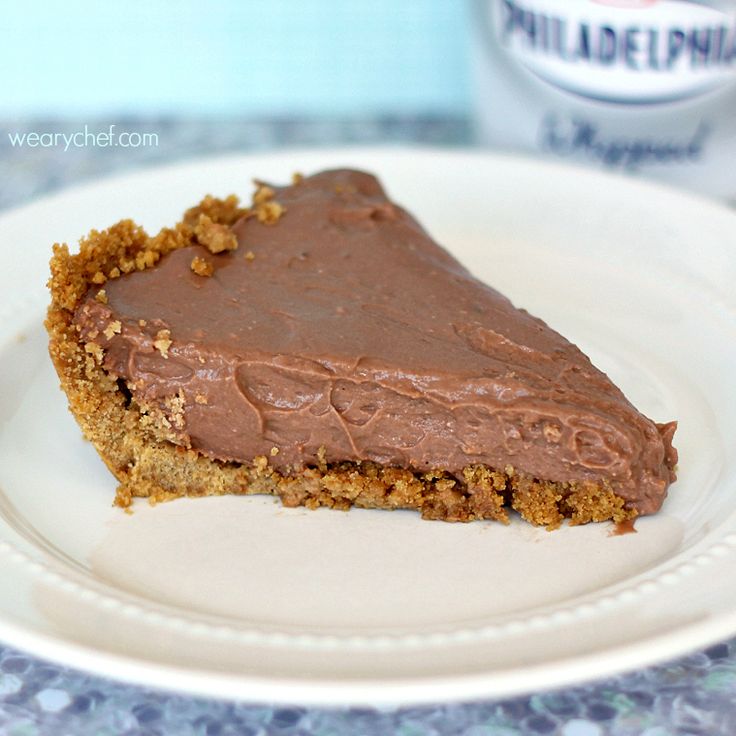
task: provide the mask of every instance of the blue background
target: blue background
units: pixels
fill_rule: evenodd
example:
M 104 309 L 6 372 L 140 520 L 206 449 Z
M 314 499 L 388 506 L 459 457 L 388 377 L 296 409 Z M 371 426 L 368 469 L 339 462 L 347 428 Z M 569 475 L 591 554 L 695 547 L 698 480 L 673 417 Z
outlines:
M 259 2 L 184 0 L 105 2 L 69 0 L 31 5 L 20 2 L 4 2 L 0 16 L 0 114 L 49 117 L 112 114 L 164 114 L 225 116 L 298 114 L 319 116 L 387 114 L 468 114 L 470 107 L 468 47 L 471 9 L 466 0 L 266 0 Z

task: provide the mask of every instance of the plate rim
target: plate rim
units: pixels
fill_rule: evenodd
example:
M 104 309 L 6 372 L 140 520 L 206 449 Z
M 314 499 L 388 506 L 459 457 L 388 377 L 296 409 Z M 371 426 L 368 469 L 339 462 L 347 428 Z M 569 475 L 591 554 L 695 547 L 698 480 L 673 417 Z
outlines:
M 707 619 L 699 623 L 648 639 L 645 647 L 637 641 L 606 654 L 610 666 L 600 669 L 600 655 L 596 653 L 529 667 L 499 670 L 493 672 L 436 677 L 364 680 L 349 683 L 344 680 L 324 678 L 307 681 L 278 677 L 226 674 L 216 670 L 190 670 L 110 653 L 42 634 L 34 634 L 0 620 L 0 640 L 44 660 L 91 675 L 142 688 L 148 687 L 168 692 L 249 704 L 270 704 L 335 708 L 368 706 L 393 708 L 516 697 L 538 692 L 549 692 L 588 684 L 660 664 L 723 641 L 736 631 L 736 612 L 718 619 L 718 625 Z M 689 644 L 682 646 L 683 633 L 690 637 Z

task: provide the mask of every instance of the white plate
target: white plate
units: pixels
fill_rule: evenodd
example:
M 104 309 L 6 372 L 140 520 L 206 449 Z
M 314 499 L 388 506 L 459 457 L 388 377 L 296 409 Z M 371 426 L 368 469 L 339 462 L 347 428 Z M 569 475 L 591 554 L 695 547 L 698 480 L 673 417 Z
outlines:
M 704 200 L 637 182 L 518 158 L 450 152 L 365 149 L 222 158 L 144 172 L 83 186 L 0 217 L 1 254 L 0 293 L 0 638 L 42 656 L 126 681 L 237 699 L 331 704 L 440 701 L 517 693 L 568 684 L 673 657 L 736 632 L 736 299 L 736 213 Z M 379 173 L 393 196 L 410 208 L 434 235 L 478 274 L 583 347 L 643 411 L 658 421 L 679 419 L 680 477 L 660 514 L 637 521 L 637 533 L 613 537 L 607 523 L 549 532 L 515 521 L 508 527 L 486 521 L 466 525 L 423 522 L 412 512 L 287 510 L 268 497 L 182 500 L 152 508 L 139 501 L 132 517 L 111 506 L 115 483 L 73 422 L 47 355 L 43 319 L 49 246 L 130 216 L 152 229 L 170 223 L 204 194 L 249 193 L 252 176 L 284 182 L 295 169 L 307 172 L 340 165 L 363 167 Z

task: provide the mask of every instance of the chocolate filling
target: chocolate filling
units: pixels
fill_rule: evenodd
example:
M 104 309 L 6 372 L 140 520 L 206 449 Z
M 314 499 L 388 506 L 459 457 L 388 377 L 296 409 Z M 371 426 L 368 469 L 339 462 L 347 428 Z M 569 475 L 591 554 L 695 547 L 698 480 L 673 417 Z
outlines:
M 592 481 L 609 486 L 641 514 L 657 511 L 673 478 L 676 453 L 671 443 L 676 424 L 657 425 L 639 413 L 577 347 L 472 275 L 434 241 L 406 211 L 389 201 L 374 176 L 353 170 L 321 172 L 290 187 L 272 188 L 285 211 L 275 224 L 248 217 L 233 225 L 239 248 L 214 255 L 198 244 L 166 254 L 156 266 L 105 283 L 106 304 L 95 299 L 99 288 L 91 288 L 74 315 L 82 339 L 104 348 L 104 368 L 124 381 L 133 399 L 145 411 L 156 411 L 169 425 L 173 440 L 217 460 L 247 462 L 266 454 L 275 468 L 286 474 L 316 463 L 322 451 L 329 461 L 369 461 L 416 470 L 443 469 L 461 478 L 464 466 L 479 464 L 502 469 L 509 465 L 532 477 L 556 482 Z

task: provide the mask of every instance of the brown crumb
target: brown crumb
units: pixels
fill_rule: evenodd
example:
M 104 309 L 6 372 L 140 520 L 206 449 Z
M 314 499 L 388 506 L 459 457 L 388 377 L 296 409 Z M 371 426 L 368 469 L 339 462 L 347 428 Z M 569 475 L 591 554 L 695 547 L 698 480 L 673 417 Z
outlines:
M 253 261 L 255 259 L 255 255 L 252 250 L 251 252 L 250 250 L 246 252 L 244 256 L 245 260 L 249 261 Z
M 214 273 L 214 265 L 209 261 L 196 255 L 191 262 L 190 267 L 193 272 L 199 276 L 208 277 Z
M 185 397 L 183 391 L 180 389 L 177 395 L 165 398 L 163 404 L 167 411 L 169 421 L 173 427 L 179 430 L 183 430 L 185 423 L 184 409 L 185 403 Z
M 87 342 L 84 347 L 85 347 L 85 351 L 94 357 L 98 364 L 102 363 L 104 353 L 102 347 L 98 343 L 92 342 Z
M 240 207 L 238 197 L 231 195 L 224 199 L 218 199 L 208 194 L 199 204 L 191 208 L 185 213 L 183 224 L 193 228 L 197 225 L 200 215 L 205 214 L 213 221 L 229 225 L 233 224 L 242 217 L 248 215 L 249 209 Z
M 109 273 L 109 278 L 112 279 L 118 278 L 121 274 L 121 270 L 117 267 L 113 267 Z
M 105 291 L 104 289 L 100 289 L 95 296 L 95 300 L 100 303 L 103 304 L 107 304 L 108 302 L 107 296 Z
M 144 327 L 147 325 L 147 321 L 144 319 L 139 319 L 138 323 L 140 327 Z
M 122 329 L 121 323 L 118 319 L 110 323 L 103 332 L 103 333 L 108 340 L 112 339 L 115 334 L 120 334 Z
M 210 217 L 203 213 L 199 215 L 198 222 L 194 230 L 195 235 L 199 243 L 205 247 L 214 254 L 237 249 L 238 245 L 237 239 L 231 229 L 226 225 L 214 222 Z
M 279 454 L 279 448 L 274 446 L 274 447 L 271 448 L 270 452 L 271 456 L 275 456 Z
M 97 271 L 92 277 L 91 281 L 95 284 L 104 284 L 107 278 L 101 271 Z
M 317 466 L 320 470 L 324 471 L 327 469 L 326 454 L 326 449 L 324 445 L 321 445 L 318 449 L 317 453 L 317 457 L 318 461 Z
M 160 258 L 160 253 L 152 250 L 144 250 L 137 253 L 135 257 L 135 268 L 140 271 L 151 267 L 157 263 Z
M 282 215 L 286 212 L 285 208 L 279 203 L 275 201 L 267 201 L 258 205 L 255 210 L 258 221 L 263 224 L 269 225 L 273 225 L 277 223 Z
M 259 205 L 273 199 L 275 195 L 274 190 L 270 187 L 264 184 L 260 184 L 253 195 L 253 202 L 255 205 Z
M 195 403 L 204 405 L 208 404 L 208 400 L 207 397 L 201 394 L 196 394 L 195 397 Z
M 166 360 L 168 357 L 168 350 L 172 343 L 170 336 L 170 331 L 167 329 L 162 329 L 157 332 L 156 339 L 153 343 L 154 346 Z

